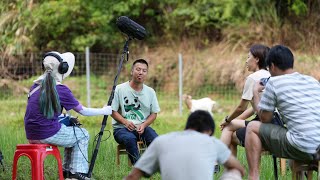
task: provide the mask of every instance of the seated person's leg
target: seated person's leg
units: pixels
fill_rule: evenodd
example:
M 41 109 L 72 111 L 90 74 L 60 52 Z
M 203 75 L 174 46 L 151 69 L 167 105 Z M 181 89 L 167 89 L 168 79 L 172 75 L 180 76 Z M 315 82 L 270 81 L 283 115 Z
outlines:
M 234 120 L 233 120 L 222 130 L 222 134 L 221 135 L 220 140 L 224 143 L 229 147 L 231 146 L 233 138 L 233 133 L 237 130 L 241 128 L 245 127 L 245 122 L 244 120 L 240 120 L 236 119 Z
M 146 127 L 143 134 L 142 134 L 140 138 L 141 138 L 142 141 L 146 143 L 147 146 L 149 146 L 149 144 L 159 135 L 150 127 Z
M 119 129 L 114 129 L 114 133 L 113 134 L 115 139 L 117 143 L 125 145 L 127 151 L 131 162 L 132 164 L 136 164 L 135 163 L 139 158 L 140 157 L 137 145 L 137 133 L 136 131 L 132 131 L 132 132 L 125 128 L 117 128 Z
M 87 173 L 89 169 L 88 164 L 88 149 L 89 139 L 89 135 L 88 131 L 83 128 L 74 128 L 73 132 L 74 131 L 76 138 L 78 141 L 72 149 L 71 155 L 70 170 L 71 173 L 76 173 L 78 172 L 86 174 Z
M 249 123 L 246 130 L 246 134 L 245 145 L 246 155 L 248 163 L 249 170 L 248 175 L 248 179 L 259 179 L 260 161 L 261 156 L 262 146 L 259 134 L 260 127 L 262 122 L 256 121 L 253 122 Z
M 234 138 L 235 137 L 231 137 L 233 138 L 231 143 L 229 147 L 229 148 L 234 156 L 237 157 L 237 149 L 238 143 L 235 143 Z M 231 136 L 234 136 L 235 132 L 234 134 Z M 235 138 L 237 138 L 236 136 Z
M 259 120 L 257 117 L 255 118 L 250 121 L 244 121 L 244 127 L 238 128 L 240 129 L 235 130 L 235 133 L 233 133 L 232 140 L 232 142 L 231 143 L 236 145 L 240 145 L 244 147 L 245 145 L 246 128 L 249 123 L 255 121 L 259 121 Z
M 241 145 L 236 133 L 235 131 L 232 135 L 231 143 L 229 147 L 229 148 L 234 156 L 237 157 L 237 146 L 240 145 Z M 242 129 L 241 127 L 240 129 Z
M 262 145 L 264 149 L 269 151 L 277 157 L 279 157 L 296 160 L 301 161 L 309 161 L 313 159 L 312 154 L 309 154 L 301 151 L 296 148 L 290 144 L 288 140 L 286 135 L 287 131 L 287 129 L 278 125 L 270 124 L 262 124 L 260 128 L 260 132 L 259 133 Z
M 232 169 L 230 170 L 225 170 L 220 179 L 221 180 L 242 180 L 241 174 L 240 171 L 239 171 L 236 169 Z
M 246 127 L 242 127 L 244 128 L 241 128 L 235 131 L 234 135 L 232 141 L 233 139 L 233 143 L 238 143 L 236 144 L 243 146 L 244 148 L 245 144 L 245 139 L 246 131 Z
M 65 152 L 63 165 L 64 165 L 63 169 L 69 171 L 72 173 L 87 173 L 88 171 L 88 152 L 89 134 L 87 130 L 83 128 L 77 128 L 73 129 L 73 127 L 67 127 L 64 125 L 62 125 L 60 130 L 54 135 L 46 139 L 42 140 L 41 139 L 41 143 L 45 143 L 52 144 L 60 146 L 65 147 Z

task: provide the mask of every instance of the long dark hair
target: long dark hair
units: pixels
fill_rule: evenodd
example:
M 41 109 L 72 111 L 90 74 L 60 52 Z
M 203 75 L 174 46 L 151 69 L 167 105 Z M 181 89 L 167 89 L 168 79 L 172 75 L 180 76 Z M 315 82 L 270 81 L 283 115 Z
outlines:
M 51 119 L 54 117 L 54 113 L 56 113 L 61 112 L 61 108 L 60 103 L 59 96 L 56 89 L 56 82 L 54 78 L 51 74 L 51 72 L 48 72 L 42 81 L 40 85 L 40 96 L 39 100 L 40 106 L 40 111 L 47 119 Z
M 250 50 L 249 50 L 254 57 L 259 59 L 258 65 L 259 67 L 259 69 L 266 69 L 267 65 L 266 60 L 267 55 L 270 49 L 269 47 L 259 44 L 255 44 L 250 47 Z

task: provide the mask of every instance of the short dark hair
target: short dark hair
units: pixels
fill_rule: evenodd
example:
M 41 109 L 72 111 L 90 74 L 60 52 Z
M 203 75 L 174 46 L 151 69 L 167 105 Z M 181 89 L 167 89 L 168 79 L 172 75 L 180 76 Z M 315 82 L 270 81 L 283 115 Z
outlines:
M 209 112 L 201 110 L 197 110 L 190 114 L 187 120 L 186 127 L 185 129 L 193 129 L 199 132 L 210 131 L 212 132 L 211 135 L 214 133 L 215 127 L 214 121 L 212 116 L 211 116 Z
M 281 45 L 274 45 L 270 50 L 267 57 L 267 65 L 270 66 L 271 66 L 272 63 L 277 67 L 282 70 L 286 70 L 292 68 L 293 68 L 294 63 L 294 59 L 293 55 L 291 51 L 288 47 Z
M 258 65 L 259 67 L 259 69 L 266 69 L 267 65 L 266 62 L 266 58 L 268 53 L 270 49 L 269 47 L 259 44 L 255 44 L 251 46 L 249 52 L 250 50 L 250 52 L 255 58 L 259 59 Z
M 136 63 L 146 64 L 148 68 L 148 64 L 146 60 L 142 59 L 138 59 L 134 61 L 132 65 L 132 69 Z

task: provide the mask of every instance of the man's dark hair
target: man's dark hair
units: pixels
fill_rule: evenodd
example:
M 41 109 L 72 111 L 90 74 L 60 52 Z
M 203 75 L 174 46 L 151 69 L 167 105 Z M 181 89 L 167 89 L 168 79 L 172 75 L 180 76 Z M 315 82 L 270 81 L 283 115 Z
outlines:
M 266 69 L 267 65 L 266 62 L 266 58 L 268 53 L 270 49 L 269 47 L 259 44 L 256 44 L 251 46 L 249 51 L 250 51 L 253 56 L 254 57 L 258 59 L 259 59 L 258 65 L 259 67 L 259 69 Z
M 292 68 L 293 68 L 294 63 L 294 59 L 293 55 L 291 51 L 288 47 L 281 45 L 275 45 L 277 46 L 273 46 L 270 50 L 267 57 L 267 65 L 270 67 L 272 63 L 277 67 L 282 70 L 286 70 Z
M 187 120 L 186 127 L 185 129 L 193 129 L 199 132 L 209 131 L 213 132 L 209 135 L 211 135 L 214 133 L 215 127 L 214 121 L 211 115 L 206 111 L 201 110 L 197 110 L 190 114 Z
M 132 65 L 133 68 L 136 63 L 146 64 L 148 68 L 148 64 L 146 60 L 142 59 L 138 59 L 134 61 Z

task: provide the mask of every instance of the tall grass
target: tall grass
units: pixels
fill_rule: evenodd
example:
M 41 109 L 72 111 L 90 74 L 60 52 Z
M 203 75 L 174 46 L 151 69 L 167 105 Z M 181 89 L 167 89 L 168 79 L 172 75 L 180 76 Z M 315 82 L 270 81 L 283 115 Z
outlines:
M 110 126 L 110 119 L 103 136 L 103 140 L 101 144 L 93 173 L 93 177 L 98 180 L 115 179 L 121 179 L 129 173 L 131 169 L 128 165 L 128 159 L 125 155 L 120 156 L 120 166 L 116 166 L 116 148 L 117 144 L 113 138 L 111 124 Z M 27 143 L 23 126 L 11 125 L 10 123 L 0 127 L 0 148 L 4 155 L 5 172 L 0 172 L 0 179 L 11 179 L 12 162 L 16 144 L 20 144 Z M 153 126 L 160 135 L 171 131 L 183 130 L 187 115 L 186 111 L 182 117 L 178 116 L 160 114 Z M 85 128 L 89 131 L 90 135 L 89 156 L 91 160 L 92 151 L 94 147 L 92 143 L 94 136 L 100 131 L 100 125 L 99 123 L 101 119 L 98 117 L 93 118 L 81 118 Z M 261 163 L 261 179 L 273 179 L 273 165 L 271 156 L 263 156 Z M 31 179 L 30 161 L 26 158 L 19 159 L 18 170 L 18 179 L 28 180 Z M 56 162 L 54 158 L 49 156 L 45 162 L 45 179 L 58 179 Z M 238 148 L 238 158 L 247 168 L 246 158 L 244 148 Z M 286 176 L 282 177 L 280 175 L 280 179 L 291 179 L 290 171 L 288 171 Z M 216 180 L 221 176 L 223 169 L 215 175 Z M 216 128 L 215 136 L 219 137 L 221 132 Z M 161 179 L 159 174 L 156 174 L 152 179 Z M 90 125 L 86 125 L 88 121 L 93 121 L 94 123 Z M 216 120 L 220 119 L 223 117 L 216 115 Z M 60 148 L 61 155 L 64 149 Z M 217 126 L 218 122 L 216 122 Z

